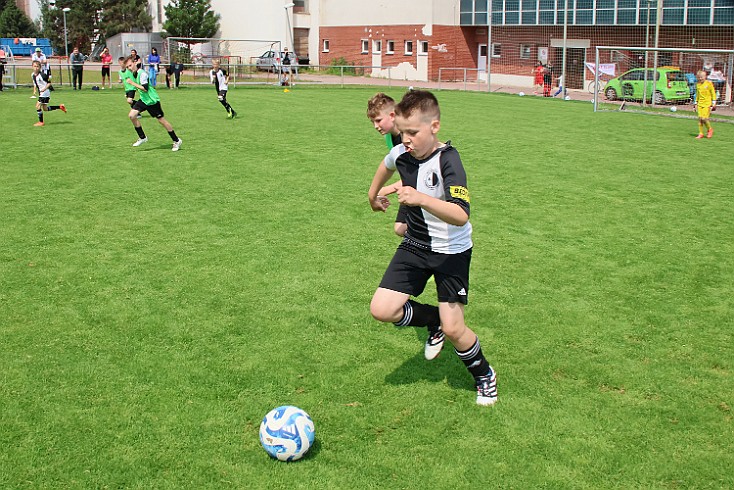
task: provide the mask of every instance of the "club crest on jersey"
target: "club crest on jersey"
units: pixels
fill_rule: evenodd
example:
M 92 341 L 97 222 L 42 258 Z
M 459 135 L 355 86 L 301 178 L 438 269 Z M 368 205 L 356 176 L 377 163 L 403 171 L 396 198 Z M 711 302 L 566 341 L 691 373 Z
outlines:
M 467 202 L 470 202 L 469 192 L 468 189 L 462 186 L 450 186 L 450 189 L 449 189 L 451 197 L 463 200 Z
M 425 176 L 425 178 L 424 183 L 427 188 L 433 190 L 437 188 L 439 184 L 439 178 L 437 174 L 438 173 L 432 172 Z

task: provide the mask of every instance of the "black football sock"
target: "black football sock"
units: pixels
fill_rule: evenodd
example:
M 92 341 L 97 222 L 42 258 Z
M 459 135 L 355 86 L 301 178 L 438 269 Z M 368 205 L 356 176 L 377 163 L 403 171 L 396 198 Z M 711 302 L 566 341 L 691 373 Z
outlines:
M 404 316 L 401 320 L 395 323 L 396 326 L 404 326 L 427 327 L 432 331 L 437 329 L 440 324 L 440 320 L 438 307 L 419 303 L 412 300 L 408 300 L 403 307 Z
M 44 118 L 42 109 L 37 111 L 38 118 L 40 122 L 44 122 Z
M 455 349 L 455 352 L 465 365 L 470 373 L 476 378 L 481 376 L 485 376 L 489 374 L 489 364 L 482 352 L 478 337 L 477 337 L 474 343 L 467 351 L 461 352 Z
M 60 109 L 60 106 L 48 106 L 48 110 L 51 111 Z
M 141 127 L 135 127 L 135 129 L 140 139 L 145 139 L 146 137 L 141 125 Z
M 175 133 L 175 131 L 171 130 L 173 131 L 169 131 L 168 133 L 172 140 L 175 142 L 179 141 L 179 139 Z

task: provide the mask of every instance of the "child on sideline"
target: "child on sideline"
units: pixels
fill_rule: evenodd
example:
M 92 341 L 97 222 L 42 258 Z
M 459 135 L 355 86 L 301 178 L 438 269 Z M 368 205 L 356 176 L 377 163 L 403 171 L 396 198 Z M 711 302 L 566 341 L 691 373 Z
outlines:
M 218 95 L 218 99 L 228 113 L 228 117 L 235 118 L 237 114 L 228 102 L 226 98 L 228 89 L 229 75 L 227 71 L 220 67 L 220 61 L 217 59 L 212 59 L 212 69 L 210 72 L 210 79 L 212 84 L 213 84 Z
M 50 101 L 50 94 L 52 86 L 50 81 L 48 72 L 43 72 L 41 62 L 39 61 L 33 61 L 32 66 L 33 70 L 32 77 L 35 91 L 39 94 L 36 104 L 36 109 L 39 121 L 33 126 L 41 127 L 45 125 L 43 112 L 48 111 L 53 111 L 59 109 L 66 113 L 67 110 L 64 104 L 53 106 L 48 105 Z
M 440 112 L 438 102 L 433 93 L 418 90 L 407 92 L 395 109 L 395 121 L 402 135 L 402 144 L 394 148 L 377 169 L 368 193 L 370 205 L 376 212 L 386 209 L 385 198 L 378 195 L 378 191 L 397 169 L 403 185 L 397 192 L 400 203 L 408 206 L 407 221 L 408 228 L 371 301 L 370 312 L 377 321 L 392 322 L 397 326 L 428 327 L 429 334 L 424 353 L 428 360 L 434 359 L 441 351 L 445 336 L 449 338 L 457 354 L 474 378 L 477 391 L 476 404 L 491 405 L 497 401 L 496 374 L 483 355 L 478 338 L 465 324 L 464 308 L 467 303 L 469 284 L 469 268 L 472 251 L 472 228 L 469 222 L 469 193 L 466 186 L 466 175 L 458 152 L 448 143 L 441 143 L 437 136 L 440 126 Z M 439 307 L 419 303 L 409 298 L 421 294 L 432 274 L 435 278 Z
M 146 111 L 160 123 L 167 131 L 173 142 L 172 151 L 177 151 L 181 148 L 182 141 L 176 134 L 172 126 L 164 117 L 159 97 L 155 89 L 149 85 L 148 75 L 145 71 L 138 67 L 132 57 L 128 57 L 126 60 L 127 69 L 131 71 L 133 76 L 130 82 L 136 89 L 139 93 L 140 99 L 134 103 L 129 114 L 129 117 L 138 135 L 138 140 L 132 144 L 135 147 L 139 146 L 148 141 L 144 132 L 140 121 L 137 116 L 142 112 Z
M 704 136 L 704 126 L 708 130 L 706 135 L 707 139 L 713 137 L 713 129 L 709 120 L 711 111 L 715 110 L 716 102 L 716 95 L 713 83 L 707 79 L 707 73 L 703 70 L 697 71 L 696 99 L 695 104 L 699 118 L 698 123 L 699 133 L 695 139 L 702 139 Z
M 401 143 L 401 137 L 397 128 L 394 123 L 395 117 L 395 102 L 393 98 L 383 93 L 377 93 L 368 101 L 367 116 L 372 121 L 374 128 L 384 136 L 389 151 L 394 147 Z M 407 225 L 405 221 L 406 208 L 400 204 L 394 226 L 394 232 L 399 236 L 403 237 L 407 229 Z M 380 189 L 378 195 L 385 196 L 395 193 L 401 186 L 401 182 L 398 181 Z

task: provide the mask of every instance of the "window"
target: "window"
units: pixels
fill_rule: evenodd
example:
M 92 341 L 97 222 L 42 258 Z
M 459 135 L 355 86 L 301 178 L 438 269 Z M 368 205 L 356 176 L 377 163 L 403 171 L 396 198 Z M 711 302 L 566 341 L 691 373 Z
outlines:
M 460 25 L 471 25 L 473 16 L 473 0 L 461 0 L 460 5 Z
M 522 0 L 521 6 L 522 8 L 521 23 L 527 25 L 533 25 L 537 23 L 537 0 Z
M 687 25 L 709 25 L 711 22 L 711 8 L 689 8 L 687 14 Z
M 369 42 L 370 41 L 362 39 L 364 40 L 361 40 L 361 52 L 362 54 L 366 54 L 369 53 Z
M 413 41 L 410 41 L 406 40 L 405 43 L 405 55 L 412 55 L 413 53 Z
M 623 10 L 618 10 L 618 17 L 617 24 L 636 24 L 636 14 L 635 10 L 631 9 L 627 9 Z
M 394 52 L 395 42 L 392 40 L 388 40 L 387 43 L 386 50 L 386 54 L 394 54 Z
M 329 52 L 329 41 L 328 39 L 324 39 L 322 45 L 322 52 Z
M 493 43 L 492 46 L 491 56 L 494 58 L 500 58 L 501 56 L 501 44 L 499 43 Z
M 677 9 L 664 9 L 662 23 L 668 25 L 682 25 L 684 22 L 684 17 L 685 11 L 683 8 Z
M 295 13 L 301 13 L 308 12 L 308 8 L 307 1 L 305 0 L 294 0 L 294 4 L 293 11 Z
M 373 40 L 372 44 L 373 48 L 373 54 L 380 54 L 382 51 L 382 41 L 380 40 Z
M 520 47 L 520 59 L 530 59 L 532 48 L 531 50 L 531 45 L 527 44 L 521 44 Z
M 719 7 L 714 9 L 714 24 L 718 25 L 727 24 L 734 24 L 734 7 Z
M 421 55 L 428 55 L 429 45 L 428 41 L 419 41 L 419 50 L 418 54 Z

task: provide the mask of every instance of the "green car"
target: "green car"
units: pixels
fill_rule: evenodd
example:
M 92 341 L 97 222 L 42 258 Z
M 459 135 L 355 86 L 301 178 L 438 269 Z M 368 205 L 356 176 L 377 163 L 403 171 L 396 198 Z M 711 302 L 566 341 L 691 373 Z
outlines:
M 605 97 L 609 100 L 623 99 L 628 100 L 642 100 L 645 82 L 647 76 L 647 90 L 645 95 L 648 101 L 652 100 L 656 104 L 664 104 L 668 102 L 687 102 L 690 98 L 690 93 L 686 78 L 683 72 L 677 67 L 664 66 L 657 68 L 657 75 L 655 79 L 655 87 L 653 91 L 653 74 L 655 70 L 648 68 L 638 68 L 627 71 L 620 76 L 609 80 L 604 90 Z

